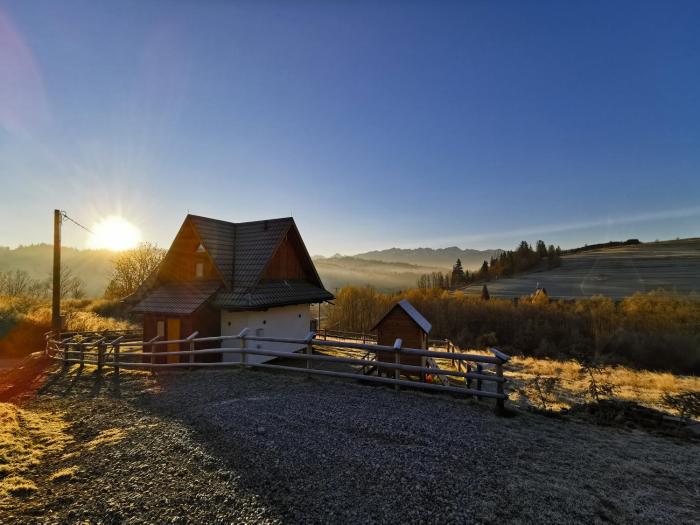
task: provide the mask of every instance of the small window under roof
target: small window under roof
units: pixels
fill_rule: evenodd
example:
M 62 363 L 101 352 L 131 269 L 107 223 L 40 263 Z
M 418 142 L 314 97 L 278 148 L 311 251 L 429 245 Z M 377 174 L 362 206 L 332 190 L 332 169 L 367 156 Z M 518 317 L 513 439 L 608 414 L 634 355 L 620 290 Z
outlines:
M 197 248 L 196 251 L 198 253 L 204 253 L 206 251 L 203 245 L 203 244 L 200 243 Z

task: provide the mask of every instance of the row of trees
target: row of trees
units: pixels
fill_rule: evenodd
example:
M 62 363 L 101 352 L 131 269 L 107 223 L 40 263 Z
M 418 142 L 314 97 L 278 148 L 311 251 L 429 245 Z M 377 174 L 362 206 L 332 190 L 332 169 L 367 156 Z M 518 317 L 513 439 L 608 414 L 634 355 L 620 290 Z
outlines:
M 562 252 L 559 246 L 555 247 L 551 244 L 547 247 L 543 240 L 538 240 L 534 249 L 527 241 L 521 241 L 520 245 L 514 250 L 501 252 L 498 257 L 492 257 L 488 264 L 485 260 L 479 272 L 479 278 L 487 280 L 494 277 L 506 276 L 511 276 L 531 269 L 539 265 L 541 261 L 546 260 L 548 268 L 550 269 L 560 266 L 561 262 L 560 256 Z
M 53 292 L 53 281 L 51 275 L 44 279 L 34 279 L 27 271 L 18 269 L 13 271 L 0 272 L 0 296 L 19 297 L 28 297 L 38 299 L 45 299 L 51 296 Z M 61 286 L 60 295 L 62 299 L 70 298 L 79 299 L 84 297 L 85 293 L 84 289 L 85 285 L 84 281 L 74 274 L 70 268 L 63 267 L 61 271 Z
M 501 252 L 497 257 L 493 257 L 488 261 L 484 261 L 479 270 L 470 272 L 464 268 L 460 259 L 458 258 L 450 273 L 434 272 L 420 275 L 417 281 L 417 287 L 421 289 L 451 289 L 478 281 L 487 281 L 494 277 L 509 276 L 532 269 L 545 260 L 549 269 L 560 266 L 562 250 L 551 244 L 547 246 L 542 240 L 538 240 L 534 248 L 526 241 L 522 241 L 515 250 Z
M 700 302 L 695 297 L 653 292 L 645 294 L 638 293 L 619 302 L 600 296 L 573 301 L 539 300 L 531 299 L 515 302 L 503 299 L 484 300 L 457 292 L 453 294 L 437 289 L 415 289 L 396 295 L 383 294 L 370 287 L 345 287 L 338 292 L 333 306 L 327 306 L 327 326 L 334 329 L 366 332 L 397 300 L 408 299 L 432 324 L 431 338 L 448 338 L 464 349 L 487 345 L 498 346 L 507 353 L 528 355 L 543 358 L 574 359 L 642 368 L 671 370 L 680 373 L 700 374 Z

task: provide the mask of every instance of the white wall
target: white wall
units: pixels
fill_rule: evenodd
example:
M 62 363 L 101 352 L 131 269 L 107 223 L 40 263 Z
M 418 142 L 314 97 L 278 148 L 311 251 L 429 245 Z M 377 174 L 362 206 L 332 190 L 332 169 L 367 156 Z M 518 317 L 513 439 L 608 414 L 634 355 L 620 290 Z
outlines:
M 230 312 L 222 309 L 221 318 L 221 335 L 237 335 L 244 328 L 249 328 L 248 336 L 278 337 L 304 339 L 310 330 L 309 304 L 298 305 L 272 308 L 263 311 Z M 247 348 L 261 348 L 279 351 L 293 352 L 305 347 L 303 345 L 253 341 L 247 341 Z M 262 363 L 274 358 L 269 356 L 260 356 L 248 354 L 246 358 L 249 363 Z M 240 361 L 240 355 L 236 353 L 227 353 L 223 355 L 223 361 Z M 229 340 L 224 344 L 228 347 L 239 347 L 239 340 Z

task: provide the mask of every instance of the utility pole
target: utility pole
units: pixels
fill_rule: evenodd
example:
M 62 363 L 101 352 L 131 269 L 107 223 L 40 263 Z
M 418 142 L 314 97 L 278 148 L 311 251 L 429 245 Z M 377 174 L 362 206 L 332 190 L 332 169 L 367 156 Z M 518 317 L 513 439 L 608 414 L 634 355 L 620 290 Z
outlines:
M 61 330 L 60 297 L 60 290 L 61 284 L 60 280 L 61 266 L 61 228 L 62 216 L 60 210 L 56 209 L 54 212 L 54 232 L 53 255 L 53 279 L 52 302 L 52 330 L 58 332 Z

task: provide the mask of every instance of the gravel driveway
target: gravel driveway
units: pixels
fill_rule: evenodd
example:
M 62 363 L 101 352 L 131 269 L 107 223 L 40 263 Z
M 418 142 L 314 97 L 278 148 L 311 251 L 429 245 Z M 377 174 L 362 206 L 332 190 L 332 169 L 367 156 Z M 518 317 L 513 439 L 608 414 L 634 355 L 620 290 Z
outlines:
M 337 380 L 251 371 L 200 371 L 162 375 L 124 374 L 119 398 L 114 397 L 109 380 L 98 384 L 91 372 L 73 372 L 55 379 L 26 408 L 52 411 L 68 421 L 74 441 L 59 455 L 47 459 L 32 475 L 40 490 L 25 500 L 0 501 L 0 522 L 53 523 L 77 522 L 128 523 L 385 523 L 606 522 L 690 523 L 700 510 L 697 503 L 700 448 L 695 444 L 629 431 L 520 413 L 511 419 L 493 416 L 490 404 L 412 392 L 401 392 Z M 52 471 L 73 466 L 78 474 L 64 482 L 47 482 Z

